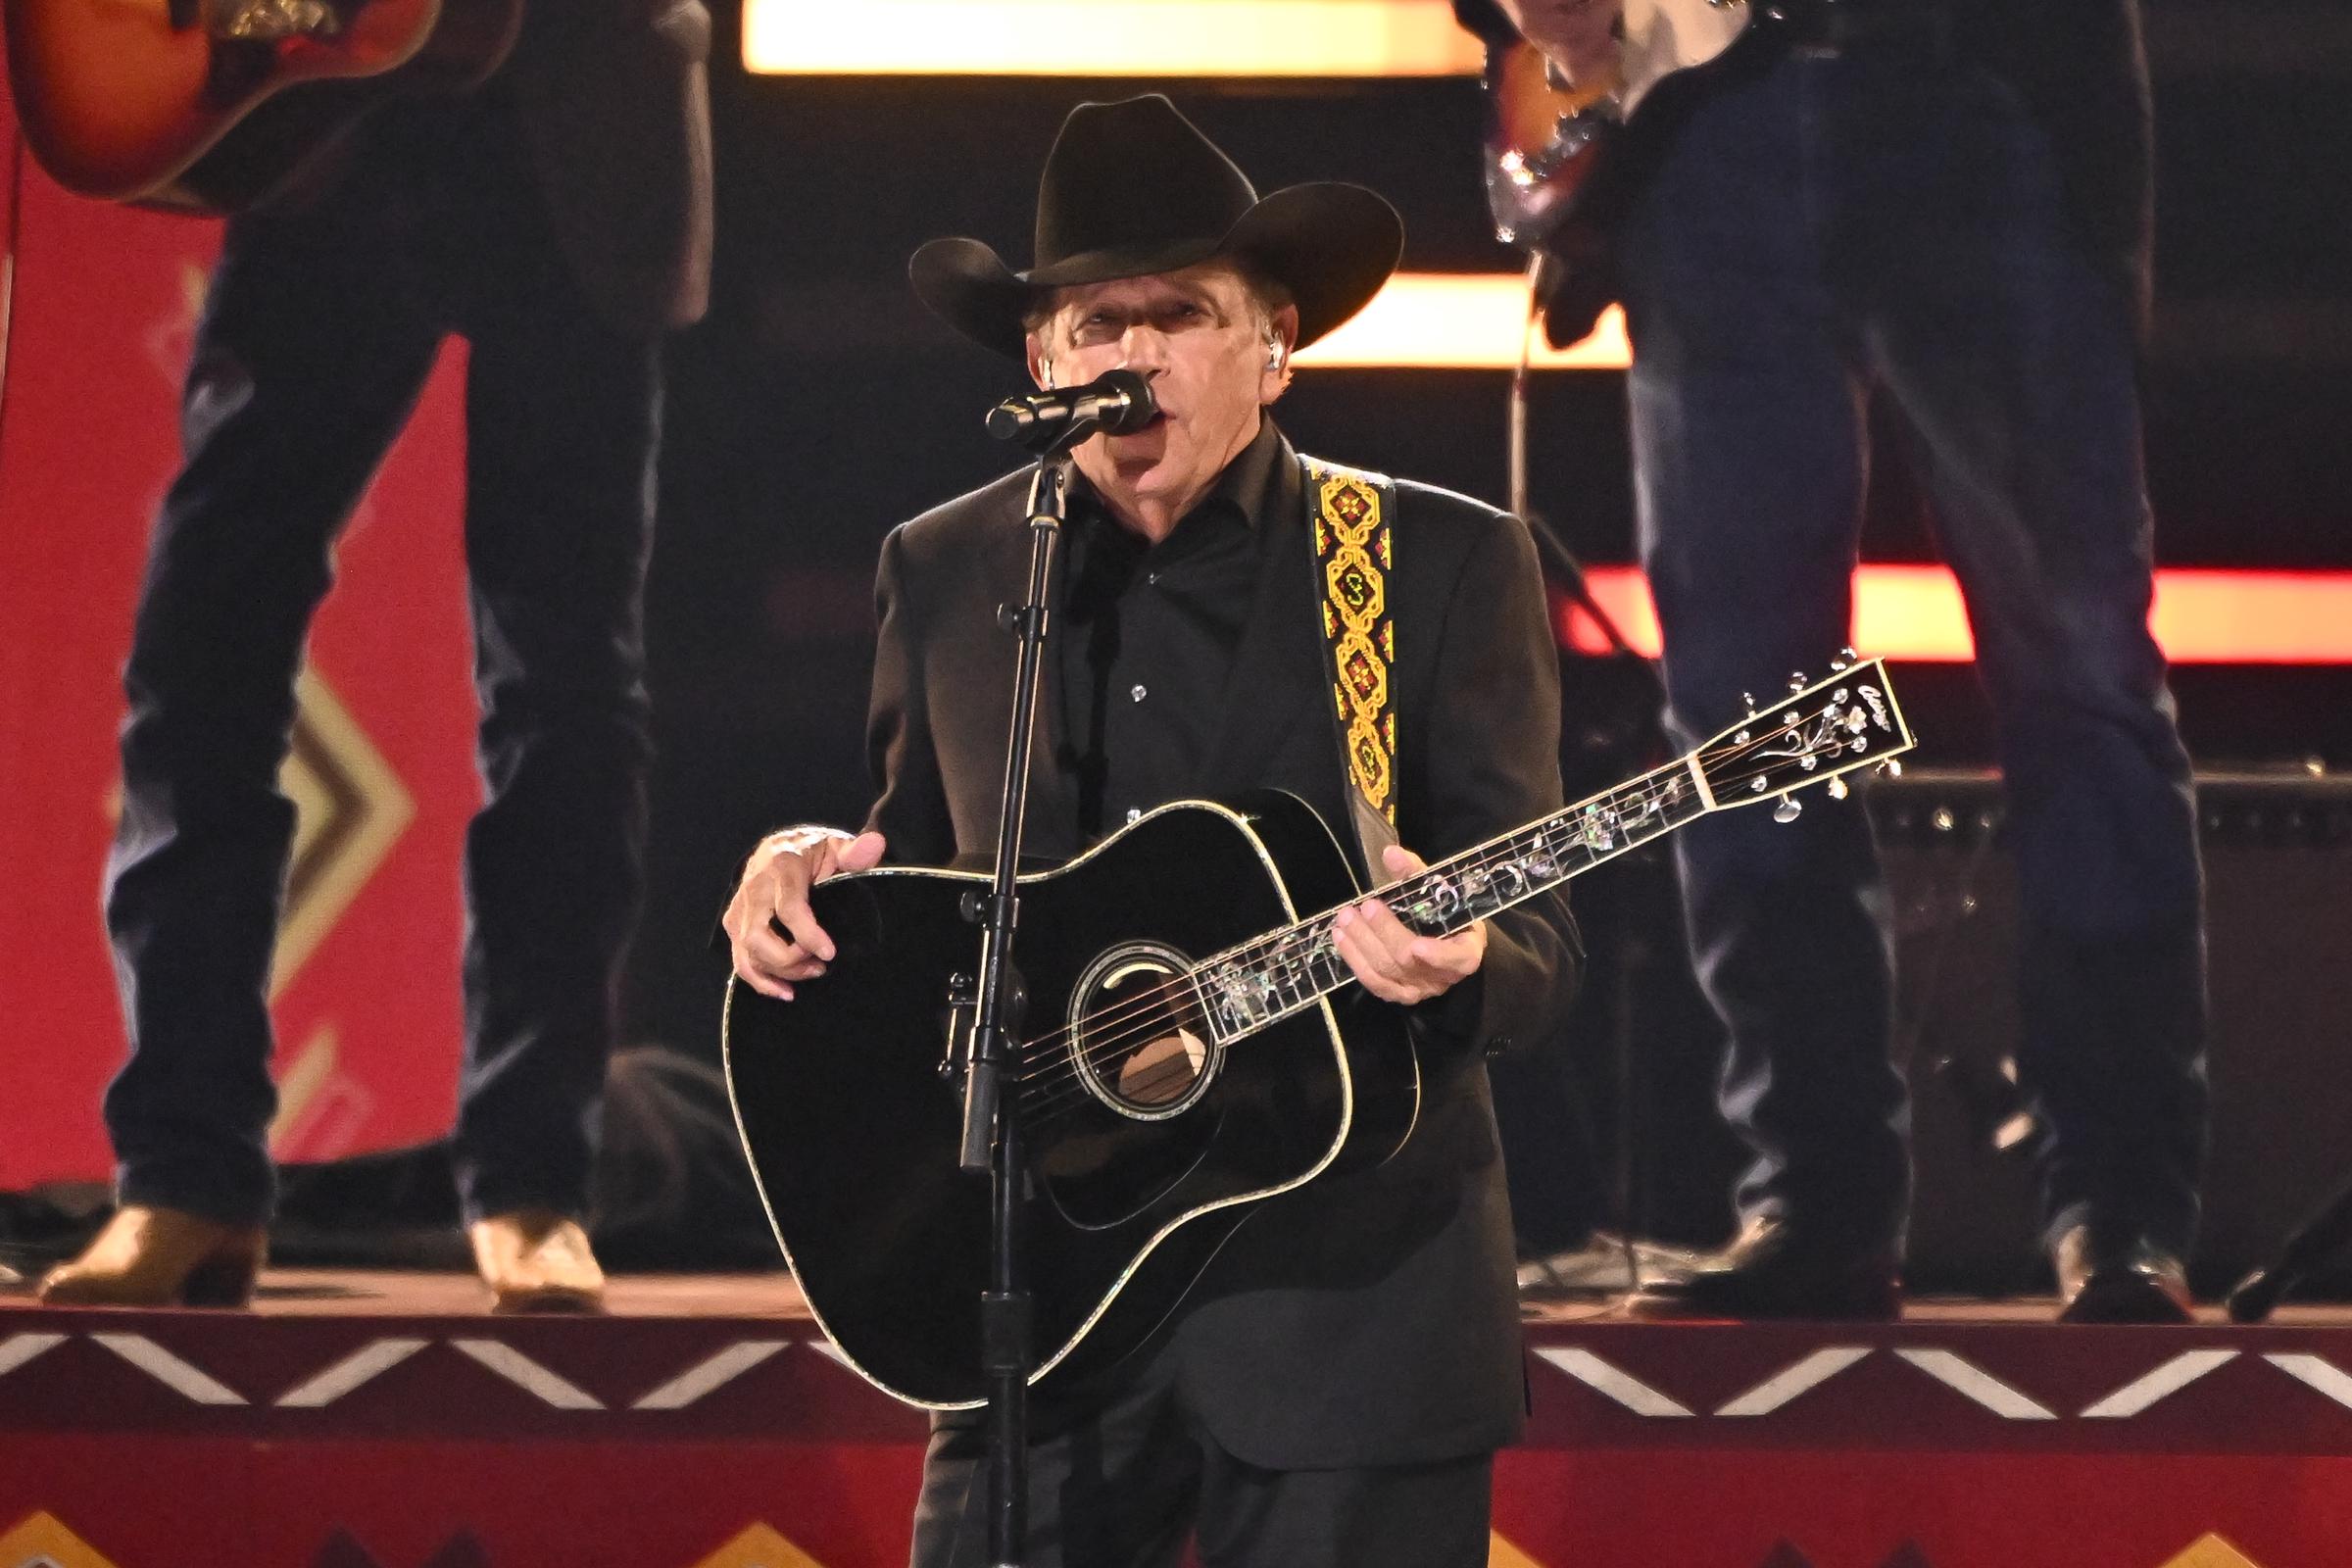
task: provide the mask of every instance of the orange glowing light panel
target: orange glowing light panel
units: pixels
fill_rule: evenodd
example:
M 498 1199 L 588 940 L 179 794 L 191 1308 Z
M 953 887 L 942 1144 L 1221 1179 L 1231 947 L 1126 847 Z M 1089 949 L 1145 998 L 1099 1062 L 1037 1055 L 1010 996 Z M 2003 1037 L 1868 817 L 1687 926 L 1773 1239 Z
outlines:
M 1345 77 L 1476 74 L 1481 49 L 1456 24 L 1448 0 L 745 0 L 742 54 L 748 71 L 772 74 L 1203 77 Z
M 1564 350 L 1553 350 L 1531 328 L 1526 281 L 1519 273 L 1464 274 L 1399 273 L 1393 278 L 1364 310 L 1324 339 L 1300 351 L 1296 363 L 1302 368 L 1360 368 L 1513 369 L 1518 362 L 1523 341 L 1533 335 L 1533 367 L 1547 369 L 1625 369 L 1631 360 L 1622 311 L 1612 306 L 1591 336 Z
M 2150 626 L 2170 660 L 2177 663 L 2352 664 L 2352 572 L 2286 572 L 2171 569 L 2159 571 Z M 1964 662 L 1973 658 L 1973 645 L 1957 584 L 1941 566 L 1866 565 L 1857 572 L 1852 643 L 1870 655 L 1914 662 Z M 1660 648 L 1660 631 L 1645 581 L 1638 568 L 1595 567 L 1587 574 L 1593 596 L 1639 653 L 1654 657 Z M 1590 616 L 1561 600 L 1556 609 L 1558 631 L 1567 645 L 1584 654 L 1605 654 L 1608 646 Z

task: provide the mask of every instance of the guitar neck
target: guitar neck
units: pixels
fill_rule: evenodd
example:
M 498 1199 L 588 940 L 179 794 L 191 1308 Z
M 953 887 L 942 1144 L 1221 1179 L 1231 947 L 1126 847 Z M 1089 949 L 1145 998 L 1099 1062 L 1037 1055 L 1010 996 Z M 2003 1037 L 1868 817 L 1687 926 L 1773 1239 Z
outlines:
M 1381 892 L 1381 897 L 1407 926 L 1421 935 L 1445 936 L 1544 894 L 1591 868 L 1663 835 L 1716 807 L 1695 754 L 1465 852 Z M 1355 978 L 1333 945 L 1333 908 L 1200 962 L 1193 975 L 1202 1013 L 1220 1044 L 1229 1042 L 1304 1009 Z

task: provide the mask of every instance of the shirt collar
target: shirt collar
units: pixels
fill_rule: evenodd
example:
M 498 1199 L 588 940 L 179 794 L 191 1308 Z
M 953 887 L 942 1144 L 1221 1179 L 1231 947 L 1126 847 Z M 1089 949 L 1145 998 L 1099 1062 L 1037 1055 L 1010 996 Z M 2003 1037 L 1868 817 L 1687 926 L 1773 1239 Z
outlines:
M 1286 500 L 1296 504 L 1299 495 L 1295 462 L 1285 462 L 1291 449 L 1268 414 L 1261 414 L 1260 428 L 1250 442 L 1227 465 L 1203 499 L 1178 521 L 1176 532 L 1183 532 L 1186 524 L 1206 514 L 1217 513 L 1236 517 L 1254 532 L 1265 518 L 1281 515 Z M 1082 472 L 1072 469 L 1072 496 L 1083 499 L 1090 514 L 1107 527 L 1117 527 L 1094 487 Z

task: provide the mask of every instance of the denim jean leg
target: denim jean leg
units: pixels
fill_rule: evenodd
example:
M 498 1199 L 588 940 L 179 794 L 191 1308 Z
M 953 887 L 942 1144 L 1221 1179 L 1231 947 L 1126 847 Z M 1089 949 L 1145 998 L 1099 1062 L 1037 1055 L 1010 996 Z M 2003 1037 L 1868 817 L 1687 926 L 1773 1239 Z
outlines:
M 1690 745 L 1738 718 L 1743 691 L 1769 701 L 1795 670 L 1819 675 L 1847 636 L 1864 467 L 1861 392 L 1821 282 L 1809 208 L 1803 62 L 1788 58 L 1717 93 L 1692 116 L 1632 219 L 1622 256 L 1636 363 L 1630 383 L 1643 555 L 1663 630 L 1671 724 Z M 1908 1195 L 1907 1100 L 1887 1056 L 1892 989 L 1885 901 L 1866 820 L 1858 805 L 1815 794 L 1793 824 L 1752 808 L 1694 822 L 1677 844 L 1692 951 L 1701 983 L 1729 1031 L 1722 1108 L 1756 1155 L 1737 1196 L 1743 1216 L 1778 1215 L 1829 1245 L 1858 1252 L 1897 1248 Z
M 123 809 L 107 869 L 105 907 L 131 1054 L 104 1099 L 122 1200 L 184 1208 L 234 1225 L 260 1224 L 274 1200 L 267 1131 L 274 1106 L 267 996 L 296 813 L 276 785 L 294 718 L 294 678 L 311 615 L 330 583 L 329 545 L 421 387 L 436 333 L 401 300 L 397 265 L 385 244 L 344 245 L 347 225 L 381 223 L 331 201 L 292 219 L 232 220 L 194 341 L 183 404 L 183 463 L 158 516 L 124 675 L 128 711 L 122 735 Z
M 1912 428 L 1945 554 L 1963 585 L 1998 727 L 2020 893 L 2021 1074 L 2044 1116 L 2044 1217 L 2055 1230 L 2088 1216 L 2184 1251 L 2193 1230 L 2205 1117 L 2203 936 L 2193 805 L 2161 653 L 2147 630 L 2153 565 L 2129 302 L 2101 275 L 2070 225 L 2051 147 L 2005 88 L 1983 73 L 1956 72 L 1901 93 L 1920 134 L 1912 143 L 1879 143 L 1857 178 L 1851 293 L 1884 379 Z M 1885 219 L 1897 189 L 1911 204 Z
M 467 1038 L 455 1147 L 461 1200 L 467 1218 L 535 1207 L 581 1215 L 601 1128 L 604 1077 L 617 1024 L 619 964 L 640 903 L 651 744 L 641 605 L 651 536 L 659 396 L 658 343 L 602 326 L 547 246 L 538 247 L 543 276 L 489 307 L 475 327 L 469 376 L 467 538 L 485 800 L 468 832 L 466 855 L 467 920 L 464 966 Z

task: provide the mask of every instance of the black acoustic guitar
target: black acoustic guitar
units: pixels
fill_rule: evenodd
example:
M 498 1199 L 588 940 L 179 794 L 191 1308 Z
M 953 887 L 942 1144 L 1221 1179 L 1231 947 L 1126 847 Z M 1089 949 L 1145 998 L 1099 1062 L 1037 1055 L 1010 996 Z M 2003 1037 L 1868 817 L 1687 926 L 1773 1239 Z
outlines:
M 1012 1099 L 1034 1165 L 1026 1218 L 1040 1382 L 1082 1376 L 1126 1356 L 1156 1328 L 1257 1201 L 1393 1154 L 1415 1124 L 1421 1080 L 1399 1009 L 1354 1008 L 1344 1031 L 1327 998 L 1353 980 L 1330 943 L 1330 916 L 1359 895 L 1348 858 L 1325 824 L 1295 797 L 1273 796 L 1237 806 L 1179 802 L 1152 812 L 1061 868 L 1023 877 L 1015 960 L 1027 987 L 1020 1078 Z M 838 947 L 827 972 L 783 1004 L 731 981 L 724 1024 L 726 1068 L 740 1129 L 773 1226 L 808 1304 L 846 1361 L 887 1394 L 934 1409 L 982 1403 L 977 1303 L 988 1277 L 988 1185 L 958 1169 L 961 1115 L 952 1050 L 980 939 L 963 906 L 985 875 L 884 867 L 829 879 L 812 891 L 813 910 Z M 1841 666 L 1662 768 L 1439 863 L 1381 896 L 1415 930 L 1442 935 L 1493 914 L 1708 812 L 1768 801 L 1792 816 L 1795 789 L 1886 761 L 1914 744 L 1880 662 Z

